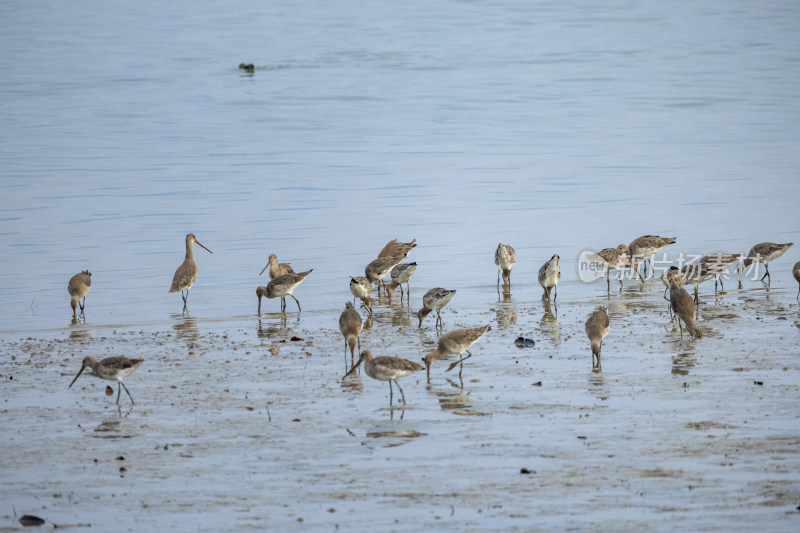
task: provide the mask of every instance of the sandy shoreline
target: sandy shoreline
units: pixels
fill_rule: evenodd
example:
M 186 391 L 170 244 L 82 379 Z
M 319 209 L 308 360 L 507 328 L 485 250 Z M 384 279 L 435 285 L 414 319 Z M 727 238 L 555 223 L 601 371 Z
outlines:
M 672 327 L 657 285 L 643 292 L 627 287 L 624 293 L 580 302 L 565 300 L 549 314 L 538 297 L 456 307 L 443 314 L 445 329 L 491 322 L 494 329 L 475 349 L 463 372 L 463 384 L 439 362 L 428 385 L 423 372 L 402 380 L 409 407 L 388 409 L 388 386 L 363 375 L 341 381 L 344 370 L 343 341 L 334 323 L 339 311 L 234 318 L 218 321 L 175 319 L 169 327 L 76 327 L 27 335 L 4 334 L 0 346 L 4 459 L 0 477 L 5 529 L 19 529 L 12 513 L 38 515 L 62 527 L 91 524 L 91 530 L 161 528 L 232 531 L 272 527 L 313 530 L 418 529 L 485 531 L 498 528 L 541 531 L 566 528 L 672 530 L 677 523 L 698 530 L 751 530 L 757 523 L 777 532 L 796 524 L 800 494 L 800 440 L 797 342 L 800 319 L 787 290 L 743 290 L 707 297 L 700 311 L 703 340 L 681 339 Z M 396 302 L 378 305 L 373 327 L 362 335 L 362 348 L 418 360 L 437 339 L 431 324 L 419 331 L 411 314 Z M 123 393 L 119 413 L 102 380 L 82 376 L 70 390 L 66 388 L 85 355 L 143 357 L 147 363 L 125 381 L 137 403 L 132 407 Z M 613 328 L 604 343 L 602 372 L 594 372 L 582 325 L 590 310 L 607 303 Z M 536 339 L 535 348 L 518 349 L 512 342 L 521 333 Z

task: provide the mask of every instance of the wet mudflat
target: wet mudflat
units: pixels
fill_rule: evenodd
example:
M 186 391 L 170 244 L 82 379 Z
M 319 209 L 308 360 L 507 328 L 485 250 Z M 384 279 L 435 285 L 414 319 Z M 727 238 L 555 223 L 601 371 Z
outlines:
M 557 308 L 540 300 L 540 289 L 523 281 L 499 297 L 492 285 L 465 287 L 442 313 L 445 330 L 491 323 L 493 329 L 473 349 L 459 379 L 458 368 L 445 372 L 454 356 L 434 364 L 429 385 L 423 371 L 401 380 L 408 406 L 389 406 L 389 387 L 362 374 L 341 380 L 350 362 L 336 325 L 339 309 L 206 320 L 175 314 L 167 324 L 99 326 L 80 325 L 23 336 L 4 334 L 0 346 L 3 459 L 0 468 L 0 497 L 21 514 L 37 515 L 61 527 L 97 530 L 347 530 L 551 531 L 555 529 L 668 531 L 684 525 L 700 531 L 792 531 L 800 519 L 800 471 L 798 309 L 792 289 L 774 281 L 772 290 L 753 284 L 716 295 L 705 289 L 699 313 L 703 339 L 681 338 L 669 318 L 660 282 L 626 283 L 623 292 L 605 296 L 605 282 L 562 284 Z M 436 334 L 430 316 L 419 330 L 415 315 L 396 298 L 376 304 L 374 322 L 361 336 L 361 348 L 417 361 L 435 346 Z M 122 395 L 119 410 L 105 390 L 107 382 L 86 375 L 66 389 L 85 355 L 142 357 L 148 361 L 126 381 L 136 405 Z M 603 342 L 602 369 L 593 370 L 583 322 L 596 305 L 608 305 L 612 330 Z M 5 531 L 22 528 L 7 510 L 0 520 Z M 518 348 L 513 341 L 520 335 L 536 340 L 535 347 Z M 422 292 L 412 287 L 412 309 Z

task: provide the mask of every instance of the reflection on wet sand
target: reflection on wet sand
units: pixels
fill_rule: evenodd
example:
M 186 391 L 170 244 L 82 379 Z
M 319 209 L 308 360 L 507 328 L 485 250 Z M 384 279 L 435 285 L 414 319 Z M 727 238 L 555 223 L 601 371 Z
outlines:
M 608 399 L 609 395 L 609 392 L 606 386 L 601 367 L 597 366 L 590 371 L 588 379 L 588 392 L 593 396 L 600 400 L 604 401 Z
M 427 390 L 435 396 L 441 409 L 445 411 L 450 411 L 454 414 L 458 415 L 473 416 L 483 416 L 487 414 L 475 411 L 472 401 L 469 395 L 463 393 L 463 382 L 457 383 L 452 380 L 448 379 L 450 388 L 438 388 L 428 383 Z
M 364 387 L 363 381 L 360 375 L 360 368 L 357 371 L 353 373 L 349 379 L 344 379 L 340 380 L 340 386 L 343 392 L 353 392 L 363 393 Z M 350 369 L 349 368 L 345 370 L 345 372 Z
M 292 327 L 288 326 L 288 315 L 283 313 L 270 313 L 258 317 L 257 336 L 262 339 L 266 339 L 275 336 L 285 337 L 294 335 L 294 326 L 300 324 L 300 318 L 299 314 L 295 315 L 295 321 Z M 271 320 L 266 327 L 263 324 L 262 317 L 270 317 Z
M 70 332 L 70 339 L 75 340 L 86 339 L 90 339 L 91 335 L 88 329 L 77 329 Z
M 517 309 L 514 300 L 511 299 L 510 292 L 505 292 L 502 301 L 498 301 L 496 308 L 496 313 L 498 326 L 507 326 L 516 323 L 517 319 Z
M 561 326 L 557 318 L 556 314 L 553 313 L 549 300 L 543 300 L 544 312 L 539 324 L 540 331 L 544 336 L 549 337 L 554 346 L 559 346 L 561 342 Z
M 197 327 L 195 318 L 188 314 L 189 313 L 173 314 L 171 316 L 175 322 L 172 327 L 179 339 L 185 342 L 190 352 L 195 350 L 200 336 L 199 331 Z
M 671 375 L 681 375 L 685 376 L 688 375 L 690 370 L 696 366 L 696 359 L 694 351 L 684 352 L 672 357 L 672 364 Z
M 390 309 L 391 309 L 391 322 L 392 326 L 412 326 L 411 315 L 411 309 L 410 305 L 402 307 L 397 305 L 392 305 Z

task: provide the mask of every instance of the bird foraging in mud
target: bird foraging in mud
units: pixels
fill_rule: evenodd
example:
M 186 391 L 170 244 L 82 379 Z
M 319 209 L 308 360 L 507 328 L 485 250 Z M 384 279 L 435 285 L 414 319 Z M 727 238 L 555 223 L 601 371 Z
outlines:
M 339 320 L 339 327 L 340 331 L 344 337 L 345 343 L 345 359 L 348 346 L 351 352 L 351 363 L 354 358 L 354 350 L 358 341 L 360 350 L 360 340 L 358 339 L 363 327 L 362 321 L 360 315 L 351 302 L 347 301 L 345 309 L 341 314 Z
M 670 283 L 670 304 L 674 313 L 677 314 L 679 330 L 682 339 L 681 320 L 691 335 L 695 338 L 700 338 L 703 336 L 701 331 L 695 326 L 696 307 L 692 297 L 682 288 L 678 287 L 673 279 Z
M 70 304 L 73 311 L 73 317 L 75 317 L 78 306 L 82 315 L 84 313 L 85 303 L 85 298 L 91 287 L 91 273 L 87 270 L 85 270 L 73 276 L 68 283 L 68 293 L 70 294 L 71 300 Z M 79 301 L 83 298 L 83 302 Z
M 557 285 L 561 276 L 559 264 L 559 256 L 555 253 L 540 269 L 538 275 L 538 281 L 544 290 L 543 299 L 550 299 L 551 291 L 554 291 L 553 302 L 555 302 L 557 297 Z
M 68 387 L 70 388 L 86 368 L 90 368 L 93 372 L 94 376 L 104 380 L 117 381 L 118 385 L 118 393 L 116 403 L 119 404 L 120 395 L 121 391 L 120 387 L 124 388 L 129 396 L 132 404 L 135 403 L 128 389 L 123 383 L 123 379 L 136 371 L 143 363 L 145 359 L 129 359 L 123 356 L 116 356 L 102 359 L 99 362 L 89 355 L 83 359 L 81 368 Z
M 296 302 L 298 307 L 298 311 L 301 311 L 301 307 L 297 299 L 292 293 L 314 269 L 297 274 L 288 274 L 280 276 L 270 281 L 267 286 L 258 286 L 256 292 L 258 299 L 258 313 L 260 316 L 261 302 L 262 297 L 272 298 L 281 297 L 281 312 L 285 312 L 286 307 L 285 296 L 290 295 Z
M 374 359 L 370 350 L 363 350 L 358 361 L 345 375 L 342 380 L 356 370 L 363 361 L 367 375 L 374 379 L 389 382 L 390 390 L 390 406 L 392 402 L 392 381 L 397 386 L 401 393 L 403 405 L 406 404 L 403 391 L 396 379 L 407 376 L 424 368 L 422 365 L 402 358 L 381 356 Z
M 585 330 L 590 342 L 592 354 L 592 359 L 593 367 L 599 367 L 602 341 L 609 332 L 610 326 L 609 319 L 606 307 L 600 306 L 589 316 L 585 324 Z
M 448 355 L 456 354 L 460 356 L 458 361 L 452 363 L 446 371 L 450 371 L 457 365 L 461 365 L 459 372 L 460 377 L 463 369 L 463 361 L 473 356 L 468 349 L 476 342 L 482 338 L 492 328 L 488 325 L 483 327 L 456 329 L 441 336 L 438 341 L 437 348 L 429 353 L 423 358 L 427 371 L 428 380 L 430 380 L 430 368 L 434 362 Z M 468 353 L 467 357 L 461 357 L 464 352 Z
M 499 289 L 501 274 L 502 276 L 504 285 L 510 285 L 510 274 L 517 261 L 515 251 L 513 247 L 500 243 L 499 242 L 495 255 L 495 263 L 498 267 L 497 285 Z

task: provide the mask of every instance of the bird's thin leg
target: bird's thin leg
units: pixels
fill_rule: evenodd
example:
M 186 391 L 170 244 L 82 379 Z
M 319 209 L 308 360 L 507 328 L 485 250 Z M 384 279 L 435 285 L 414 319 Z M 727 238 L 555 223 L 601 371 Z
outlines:
M 131 400 L 132 404 L 135 403 L 129 391 L 122 381 L 119 381 L 119 383 L 126 391 L 126 392 Z
M 797 297 L 797 299 L 800 303 L 800 285 L 799 287 Z
M 390 407 L 392 404 L 393 397 L 392 384 L 392 380 L 389 380 L 390 390 Z
M 281 299 L 281 311 L 284 312 L 285 308 L 285 297 L 282 296 Z
M 607 271 L 606 275 L 607 283 L 607 293 L 610 293 L 610 275 Z
M 723 291 L 724 291 L 724 284 L 722 279 L 719 275 L 718 277 L 720 284 L 720 290 Z
M 760 281 L 762 281 L 763 282 L 766 277 L 767 279 L 770 275 L 769 274 L 768 265 L 767 263 L 763 263 L 765 264 L 765 273 L 762 277 Z
M 404 293 L 402 285 L 402 283 L 400 283 L 399 287 L 401 291 L 401 298 L 400 302 L 402 307 L 403 301 Z
M 497 282 L 497 286 L 499 289 L 500 281 L 500 276 L 501 274 L 499 269 L 498 268 Z
M 120 382 L 122 381 L 118 382 L 118 395 L 116 400 L 116 404 L 119 404 L 119 401 L 121 392 L 121 388 L 120 386 L 122 382 Z
M 695 287 L 694 296 L 694 300 L 695 304 L 698 304 L 699 302 L 699 296 L 698 291 L 699 287 L 697 284 Z
M 400 390 L 401 394 L 402 401 L 404 406 L 406 405 L 406 401 L 405 400 L 403 391 L 399 384 L 396 380 L 394 380 L 395 384 L 398 388 Z M 390 382 L 390 387 L 391 385 L 391 380 Z
M 680 337 L 682 340 L 682 333 L 681 320 L 680 315 L 679 317 L 676 313 L 677 318 L 677 322 L 679 327 Z
M 641 282 L 644 282 L 644 279 L 639 271 L 638 265 L 638 261 L 635 261 L 633 267 Z
M 298 311 L 301 311 L 301 308 L 298 300 L 291 294 L 290 295 L 296 302 L 298 307 Z
M 411 283 L 407 282 L 407 286 L 406 295 L 408 305 L 410 306 L 410 284 Z
M 554 292 L 554 296 L 553 300 L 554 304 L 557 299 L 557 286 L 556 284 L 553 288 Z

